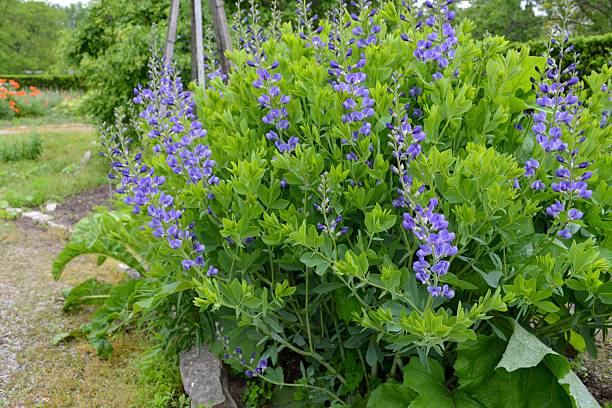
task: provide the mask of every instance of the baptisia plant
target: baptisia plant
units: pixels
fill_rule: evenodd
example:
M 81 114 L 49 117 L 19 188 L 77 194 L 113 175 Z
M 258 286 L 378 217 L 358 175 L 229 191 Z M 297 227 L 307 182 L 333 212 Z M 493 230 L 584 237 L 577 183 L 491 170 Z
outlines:
M 528 50 L 508 50 L 505 40 L 492 37 L 476 42 L 469 37 L 470 22 L 456 23 L 451 0 L 397 4 L 360 2 L 342 5 L 328 21 L 312 19 L 307 3 L 301 2 L 298 25 L 283 24 L 278 37 L 269 40 L 253 1 L 245 15 L 242 8 L 235 24 L 239 47 L 228 54 L 233 66 L 227 81 L 214 77 L 206 88 L 183 89 L 174 69 L 157 62 L 150 86 L 136 89 L 140 143 L 123 143 L 125 131 L 106 138 L 120 198 L 115 236 L 124 236 L 136 258 L 114 251 L 140 268 L 144 276 L 125 305 L 155 330 L 206 339 L 215 351 L 244 376 L 270 382 L 302 402 L 317 406 L 359 406 L 378 407 L 401 406 L 509 406 L 527 396 L 535 405 L 588 406 L 594 402 L 562 356 L 569 348 L 595 353 L 593 338 L 610 324 L 610 290 L 607 254 L 597 246 L 608 232 L 605 157 L 601 147 L 610 135 L 609 127 L 598 125 L 609 109 L 608 67 L 582 80 L 553 52 L 547 58 L 528 56 Z M 552 43 L 565 57 L 569 52 L 564 39 Z M 521 386 L 504 393 L 498 392 L 510 381 Z M 72 253 L 87 252 L 76 237 Z M 525 353 L 525 349 L 539 349 L 537 362 Z M 57 275 L 70 257 L 68 252 L 56 266 Z M 529 78 L 542 72 L 532 91 Z

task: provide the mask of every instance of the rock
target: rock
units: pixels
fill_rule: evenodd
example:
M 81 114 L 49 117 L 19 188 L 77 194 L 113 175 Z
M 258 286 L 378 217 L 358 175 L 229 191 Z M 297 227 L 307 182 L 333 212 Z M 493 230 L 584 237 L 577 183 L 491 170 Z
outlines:
M 51 202 L 46 204 L 45 209 L 47 212 L 51 212 L 55 211 L 58 205 L 57 203 Z
M 81 166 L 88 162 L 91 159 L 92 155 L 91 151 L 89 150 L 87 150 L 84 154 L 83 158 L 81 162 Z
M 179 357 L 179 361 L 180 371 L 185 392 L 191 399 L 191 407 L 196 408 L 200 406 L 211 406 L 217 408 L 237 408 L 236 404 L 229 393 L 224 393 L 224 385 L 222 363 L 210 352 L 205 344 L 198 345 L 200 346 L 195 345 L 190 349 L 181 353 Z
M 126 272 L 129 278 L 137 280 L 142 278 L 141 274 L 136 270 L 132 268 L 129 268 Z
M 31 211 L 27 212 L 24 212 L 22 215 L 23 217 L 31 219 L 34 222 L 40 224 L 45 224 L 52 220 L 54 218 L 49 215 L 36 211 Z
M 123 271 L 132 279 L 138 279 L 142 278 L 141 274 L 136 270 L 132 268 L 124 263 L 118 263 L 118 268 Z

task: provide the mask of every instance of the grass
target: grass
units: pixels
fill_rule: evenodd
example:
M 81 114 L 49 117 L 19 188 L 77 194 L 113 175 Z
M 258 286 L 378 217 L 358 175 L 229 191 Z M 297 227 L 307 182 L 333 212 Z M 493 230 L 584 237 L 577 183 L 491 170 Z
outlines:
M 31 207 L 43 204 L 50 201 L 59 201 L 86 189 L 103 184 L 106 180 L 105 176 L 107 164 L 97 156 L 96 133 L 92 130 L 63 130 L 59 129 L 55 131 L 40 132 L 39 136 L 42 143 L 43 153 L 37 160 L 22 160 L 14 162 L 0 163 L 0 202 L 5 201 L 10 207 Z M 13 144 L 27 137 L 26 133 L 4 135 L 0 134 L 0 145 Z M 87 162 L 83 160 L 88 150 L 91 157 Z

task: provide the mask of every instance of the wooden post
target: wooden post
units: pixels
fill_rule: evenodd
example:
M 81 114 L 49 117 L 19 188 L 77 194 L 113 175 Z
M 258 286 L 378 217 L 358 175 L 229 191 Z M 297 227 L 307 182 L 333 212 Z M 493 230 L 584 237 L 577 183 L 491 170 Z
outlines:
M 179 10 L 180 0 L 171 0 L 171 5 L 168 23 L 168 29 L 164 54 L 165 63 L 171 63 L 173 59 L 174 47 L 176 41 L 177 29 Z
M 196 37 L 197 39 L 195 28 L 195 14 L 194 5 L 192 0 L 191 5 L 192 6 L 191 11 L 191 19 L 190 32 L 191 36 L 190 39 L 191 61 L 191 81 L 197 81 L 197 60 L 196 53 L 197 55 Z
M 213 19 L 213 23 L 215 30 L 215 34 L 218 50 L 221 73 L 229 77 L 229 61 L 226 56 L 225 52 L 232 49 L 231 39 L 224 7 L 224 0 L 209 0 Z
M 206 78 L 205 77 L 204 66 L 203 43 L 202 16 L 201 0 L 192 0 L 193 19 L 195 23 L 196 51 L 197 78 L 197 82 L 199 86 L 205 87 Z

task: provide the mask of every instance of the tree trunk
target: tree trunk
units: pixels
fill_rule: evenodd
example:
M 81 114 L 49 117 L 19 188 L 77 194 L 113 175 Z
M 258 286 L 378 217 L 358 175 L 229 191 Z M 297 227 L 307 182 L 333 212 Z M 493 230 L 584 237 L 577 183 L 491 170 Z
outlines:
M 227 19 L 225 13 L 223 0 L 209 0 L 210 5 L 213 18 L 213 22 L 218 50 L 219 58 L 219 63 L 222 74 L 229 75 L 229 61 L 226 56 L 225 52 L 232 49 L 231 39 L 228 27 Z
M 165 63 L 170 63 L 173 59 L 174 48 L 176 41 L 179 10 L 180 0 L 171 0 L 171 5 L 168 24 L 168 29 L 164 54 Z

